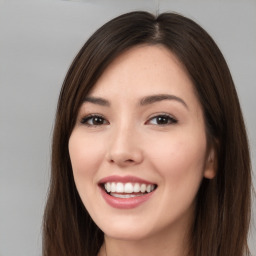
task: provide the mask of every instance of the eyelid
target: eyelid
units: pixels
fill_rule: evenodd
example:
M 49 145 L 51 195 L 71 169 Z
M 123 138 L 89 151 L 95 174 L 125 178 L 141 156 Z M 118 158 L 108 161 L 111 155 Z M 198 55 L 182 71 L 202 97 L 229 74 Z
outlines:
M 155 125 L 163 126 L 168 125 L 172 125 L 178 123 L 178 119 L 172 115 L 171 115 L 167 113 L 157 113 L 155 114 L 150 116 L 147 120 L 145 124 L 150 124 L 149 122 L 153 119 L 159 117 L 165 117 L 170 119 L 171 121 L 170 123 L 166 124 L 152 124 Z
M 93 127 L 106 125 L 110 123 L 109 122 L 103 115 L 95 113 L 91 114 L 89 114 L 84 116 L 80 119 L 80 123 L 83 125 L 85 125 L 89 127 Z M 106 123 L 100 124 L 98 125 L 85 123 L 87 122 L 91 119 L 97 117 L 103 119 L 105 122 L 106 120 Z
M 163 126 L 176 124 L 179 121 L 174 116 L 168 113 L 164 113 L 160 112 L 162 113 L 156 113 L 150 116 L 145 123 L 147 125 L 156 125 Z M 98 126 L 109 125 L 110 123 L 102 114 L 92 113 L 94 114 L 89 114 L 82 117 L 79 121 L 82 125 L 85 125 L 89 127 L 94 127 Z M 156 124 L 149 123 L 154 119 L 159 117 L 163 117 L 169 119 L 168 123 L 154 123 Z M 86 122 L 93 118 L 99 118 L 103 120 L 103 123 L 95 124 L 90 124 Z

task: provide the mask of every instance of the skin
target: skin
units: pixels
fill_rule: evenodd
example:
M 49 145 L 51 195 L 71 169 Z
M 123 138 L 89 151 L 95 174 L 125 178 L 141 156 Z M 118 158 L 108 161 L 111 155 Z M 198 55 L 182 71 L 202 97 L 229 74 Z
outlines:
M 196 195 L 203 177 L 210 179 L 214 177 L 214 153 L 212 149 L 208 150 L 203 113 L 201 106 L 194 92 L 193 85 L 180 62 L 168 49 L 160 45 L 150 46 L 142 45 L 133 48 L 120 55 L 109 65 L 95 85 L 89 95 L 91 97 L 100 97 L 109 102 L 104 106 L 95 102 L 84 102 L 79 111 L 76 124 L 69 140 L 69 149 L 75 182 L 82 201 L 95 222 L 105 234 L 105 241 L 98 255 L 118 256 L 165 255 L 185 255 L 188 248 L 189 234 L 189 229 L 193 221 Z M 158 185 L 153 195 L 148 201 L 132 209 L 120 209 L 114 208 L 107 204 L 101 195 L 98 183 L 101 179 L 112 175 L 124 176 L 130 175 L 144 179 Z M 166 99 L 141 105 L 141 100 L 148 96 L 164 94 L 173 95 L 180 99 Z M 92 118 L 85 123 L 80 122 L 91 114 L 99 114 L 102 118 L 99 124 Z M 160 124 L 156 116 L 165 114 L 172 118 L 166 117 L 164 124 Z

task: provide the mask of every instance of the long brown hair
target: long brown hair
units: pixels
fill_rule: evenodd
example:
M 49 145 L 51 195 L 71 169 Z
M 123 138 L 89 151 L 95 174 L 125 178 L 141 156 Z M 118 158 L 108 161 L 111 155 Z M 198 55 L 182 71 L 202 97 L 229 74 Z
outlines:
M 247 244 L 247 237 L 250 219 L 251 179 L 250 161 L 246 131 L 237 95 L 231 75 L 223 56 L 215 43 L 205 30 L 193 21 L 180 15 L 172 13 L 161 14 L 156 17 L 148 12 L 132 12 L 120 16 L 108 22 L 95 32 L 84 45 L 75 58 L 65 78 L 58 102 L 52 147 L 52 170 L 49 194 L 44 216 L 43 229 L 43 256 L 96 256 L 103 242 L 103 232 L 95 225 L 84 206 L 77 192 L 74 181 L 68 149 L 68 141 L 75 123 L 78 111 L 84 97 L 90 90 L 109 64 L 119 55 L 126 50 L 140 44 L 159 44 L 163 45 L 176 55 L 189 75 L 203 110 L 208 140 L 215 147 L 217 156 L 216 176 L 213 180 L 204 179 L 198 192 L 195 218 L 191 232 L 191 251 L 193 256 L 236 256 L 249 255 Z

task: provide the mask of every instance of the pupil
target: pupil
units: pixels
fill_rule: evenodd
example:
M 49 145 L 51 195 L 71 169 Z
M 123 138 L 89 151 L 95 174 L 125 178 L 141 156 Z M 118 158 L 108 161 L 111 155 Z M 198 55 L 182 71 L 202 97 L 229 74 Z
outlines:
M 158 125 L 159 124 L 164 124 L 168 123 L 168 119 L 165 117 L 161 116 L 157 118 Z
M 103 124 L 103 119 L 99 117 L 94 117 L 93 122 L 95 125 Z

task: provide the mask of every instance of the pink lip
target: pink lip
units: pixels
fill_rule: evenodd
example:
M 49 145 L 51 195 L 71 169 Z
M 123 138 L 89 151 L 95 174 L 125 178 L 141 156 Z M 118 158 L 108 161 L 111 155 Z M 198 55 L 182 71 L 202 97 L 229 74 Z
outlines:
M 144 195 L 130 198 L 120 198 L 114 197 L 105 192 L 106 191 L 102 188 L 100 188 L 101 193 L 106 202 L 111 206 L 115 208 L 122 209 L 131 209 L 139 206 L 151 198 L 155 191 L 153 191 Z
M 99 184 L 102 184 L 108 182 L 119 182 L 126 183 L 128 182 L 135 183 L 152 184 L 153 184 L 153 183 L 143 179 L 133 176 L 122 176 L 112 175 L 114 176 L 109 176 L 104 178 L 99 181 Z
M 144 180 L 140 178 L 132 176 L 123 176 L 125 177 L 113 175 L 115 176 L 110 176 L 102 179 L 98 182 L 101 193 L 101 194 L 107 203 L 112 207 L 120 209 L 131 209 L 139 206 L 148 200 L 152 197 L 155 191 L 155 190 L 149 193 L 140 196 L 129 198 L 119 198 L 109 195 L 101 185 L 102 184 L 108 182 L 120 182 L 124 183 L 129 182 L 134 183 L 153 184 L 153 183 L 146 180 Z

